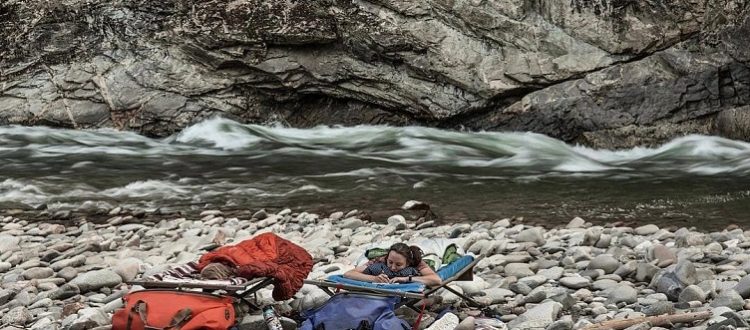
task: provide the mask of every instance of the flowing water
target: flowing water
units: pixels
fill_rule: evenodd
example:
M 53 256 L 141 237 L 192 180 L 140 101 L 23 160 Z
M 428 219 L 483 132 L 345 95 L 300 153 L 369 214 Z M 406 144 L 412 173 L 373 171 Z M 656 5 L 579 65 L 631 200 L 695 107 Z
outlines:
M 729 224 L 750 225 L 750 143 L 697 135 L 679 138 L 657 148 L 636 148 L 622 151 L 596 150 L 567 144 L 540 134 L 487 132 L 468 133 L 417 127 L 358 126 L 300 129 L 246 125 L 218 118 L 202 122 L 166 139 L 152 139 L 132 133 L 109 130 L 74 130 L 12 126 L 0 127 L 0 209 L 105 209 L 118 206 L 172 210 L 284 208 L 322 212 L 356 209 L 370 212 L 378 222 L 399 209 L 406 200 L 417 199 L 431 204 L 440 221 L 491 220 L 521 216 L 530 221 L 552 225 L 562 224 L 577 216 L 593 222 L 624 221 L 632 223 L 722 228 Z

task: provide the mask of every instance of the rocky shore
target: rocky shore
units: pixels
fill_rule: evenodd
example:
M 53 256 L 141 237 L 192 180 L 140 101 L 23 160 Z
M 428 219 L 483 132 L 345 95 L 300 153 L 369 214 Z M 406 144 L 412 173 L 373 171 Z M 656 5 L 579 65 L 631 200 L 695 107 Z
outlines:
M 305 247 L 317 261 L 310 278 L 342 272 L 352 267 L 351 263 L 368 243 L 392 239 L 404 241 L 436 237 L 455 238 L 467 252 L 486 255 L 475 270 L 475 279 L 470 282 L 454 282 L 451 286 L 487 305 L 483 311 L 462 306 L 457 296 L 444 290 L 422 324 L 428 324 L 440 308 L 454 304 L 464 329 L 470 329 L 481 312 L 500 319 L 508 329 L 580 329 L 603 321 L 675 313 L 710 311 L 712 316 L 696 323 L 674 325 L 699 329 L 729 329 L 748 326 L 750 315 L 750 233 L 738 227 L 709 233 L 683 228 L 668 230 L 652 224 L 635 227 L 597 226 L 575 217 L 565 226 L 554 228 L 527 225 L 516 219 L 442 225 L 429 221 L 418 224 L 397 213 L 381 223 L 366 221 L 359 211 L 321 215 L 304 212 L 294 214 L 289 208 L 275 214 L 261 210 L 234 218 L 217 210 L 205 210 L 198 217 L 178 218 L 168 216 L 136 218 L 129 211 L 116 208 L 105 222 L 50 223 L 9 216 L 0 217 L 0 329 L 108 329 L 112 312 L 122 305 L 121 297 L 132 288 L 124 283 L 138 277 L 161 271 L 170 265 L 196 260 L 207 246 L 230 244 L 266 231 L 272 231 Z M 326 301 L 327 295 L 318 288 L 306 285 L 293 299 L 278 306 L 282 312 L 309 308 Z M 264 329 L 260 315 L 251 314 L 243 318 L 240 329 Z M 261 290 L 260 299 L 270 301 L 270 290 Z M 407 311 L 398 310 L 404 318 L 414 317 Z M 637 329 L 648 328 L 649 324 L 639 324 Z

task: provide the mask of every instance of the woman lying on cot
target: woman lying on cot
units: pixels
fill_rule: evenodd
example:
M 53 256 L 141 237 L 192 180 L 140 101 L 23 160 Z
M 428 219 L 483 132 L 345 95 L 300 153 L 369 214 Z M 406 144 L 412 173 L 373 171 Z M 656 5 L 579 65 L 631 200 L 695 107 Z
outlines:
M 422 250 L 416 246 L 409 246 L 403 243 L 395 243 L 389 248 L 388 253 L 384 256 L 374 259 L 343 274 L 344 277 L 362 281 L 381 283 L 395 283 L 420 282 L 428 286 L 439 286 L 442 282 L 440 278 L 422 259 Z

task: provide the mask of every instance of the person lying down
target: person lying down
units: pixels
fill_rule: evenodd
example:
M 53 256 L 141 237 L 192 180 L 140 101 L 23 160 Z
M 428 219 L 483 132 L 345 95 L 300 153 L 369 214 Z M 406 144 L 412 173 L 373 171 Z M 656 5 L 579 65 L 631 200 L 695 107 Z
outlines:
M 356 280 L 379 283 L 397 283 L 420 282 L 428 286 L 439 286 L 442 282 L 440 278 L 422 259 L 423 252 L 418 246 L 409 246 L 403 243 L 395 243 L 389 248 L 388 253 L 384 256 L 374 259 L 343 274 L 344 277 Z

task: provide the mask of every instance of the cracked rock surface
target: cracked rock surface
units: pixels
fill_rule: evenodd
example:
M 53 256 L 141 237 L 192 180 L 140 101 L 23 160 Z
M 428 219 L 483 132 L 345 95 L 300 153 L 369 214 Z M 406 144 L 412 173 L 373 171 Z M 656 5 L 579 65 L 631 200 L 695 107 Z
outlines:
M 750 140 L 750 3 L 740 0 L 676 1 L 573 0 L 560 2 L 524 1 L 400 0 L 339 1 L 173 0 L 155 2 L 142 0 L 70 0 L 37 2 L 5 1 L 0 8 L 0 124 L 46 125 L 77 128 L 106 127 L 131 130 L 157 137 L 169 135 L 192 123 L 217 114 L 247 123 L 281 122 L 292 126 L 308 127 L 320 124 L 367 124 L 422 125 L 457 129 L 533 131 L 571 142 L 609 148 L 657 144 L 680 135 L 696 133 Z

